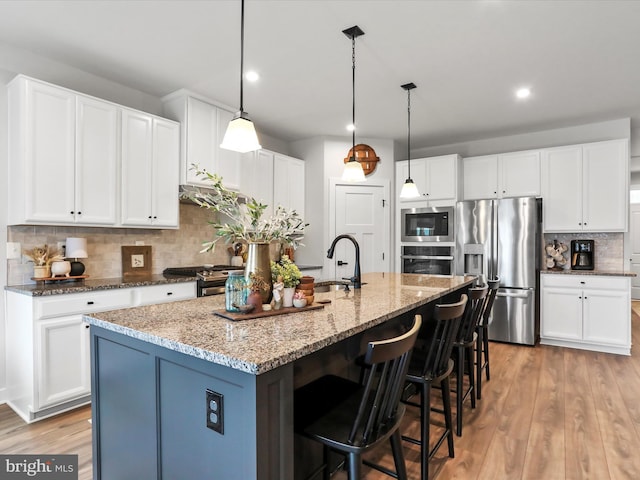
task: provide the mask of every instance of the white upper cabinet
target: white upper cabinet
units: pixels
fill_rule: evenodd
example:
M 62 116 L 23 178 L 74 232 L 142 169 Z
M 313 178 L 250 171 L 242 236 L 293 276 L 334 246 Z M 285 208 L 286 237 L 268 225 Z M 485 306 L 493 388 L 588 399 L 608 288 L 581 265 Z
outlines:
M 463 158 L 464 197 L 466 200 L 500 198 L 530 196 L 540 196 L 541 192 L 540 183 L 540 151 L 524 151 L 494 155 L 472 157 Z
M 9 195 L 12 200 L 12 207 L 8 213 L 9 224 L 55 224 L 114 225 L 117 221 L 117 107 L 113 104 L 23 76 L 18 76 L 9 85 L 9 158 L 8 173 Z
M 629 160 L 628 139 L 610 141 L 547 149 L 542 151 L 542 164 L 543 214 L 544 230 L 548 232 L 614 232 L 627 230 Z
M 399 198 L 400 191 L 409 173 L 408 160 L 396 162 L 396 192 L 400 203 L 414 203 L 427 201 L 428 205 L 436 206 L 443 205 L 453 205 L 457 201 L 458 189 L 458 177 L 460 157 L 456 155 L 446 155 L 436 157 L 412 159 L 410 167 L 412 179 L 416 185 L 421 196 L 420 198 L 405 199 Z
M 194 96 L 183 89 L 164 98 L 164 114 L 168 117 L 181 123 L 182 135 L 182 144 L 180 158 L 180 183 L 198 186 L 209 186 L 207 180 L 197 176 L 192 168 L 195 163 L 202 170 L 220 175 L 223 179 L 223 183 L 227 188 L 238 191 L 240 187 L 241 171 L 241 154 L 220 148 L 228 123 L 233 117 L 233 113 Z
M 240 189 L 242 194 L 251 197 L 268 206 L 264 215 L 270 215 L 275 211 L 275 206 L 280 205 L 288 209 L 295 209 L 304 219 L 305 207 L 305 161 L 292 157 L 262 149 L 257 151 L 243 154 L 242 159 L 243 176 Z
M 304 218 L 305 200 L 305 168 L 304 161 L 291 157 L 279 154 L 274 154 L 274 169 L 273 184 L 274 206 L 280 205 L 288 209 L 296 210 L 301 217 Z
M 179 124 L 137 111 L 122 109 L 122 224 L 131 226 L 178 228 L 178 192 Z

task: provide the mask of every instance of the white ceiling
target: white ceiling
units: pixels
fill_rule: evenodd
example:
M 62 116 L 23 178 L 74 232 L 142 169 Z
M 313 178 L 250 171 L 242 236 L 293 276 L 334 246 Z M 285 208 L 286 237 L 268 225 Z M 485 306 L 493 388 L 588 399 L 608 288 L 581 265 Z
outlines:
M 419 87 L 411 93 L 412 147 L 417 148 L 631 116 L 635 127 L 640 119 L 640 1 L 538 1 L 520 1 L 245 0 L 245 70 L 255 69 L 262 75 L 259 84 L 245 84 L 245 107 L 261 132 L 289 141 L 323 135 L 349 136 L 345 129 L 351 118 L 351 43 L 341 30 L 357 24 L 366 34 L 356 40 L 356 119 L 358 136 L 394 139 L 404 143 L 407 134 L 406 93 L 399 85 L 412 81 Z M 0 1 L 0 40 L 159 97 L 183 87 L 237 108 L 239 103 L 240 0 L 48 1 Z M 531 86 L 532 96 L 526 101 L 517 101 L 513 95 L 517 86 Z

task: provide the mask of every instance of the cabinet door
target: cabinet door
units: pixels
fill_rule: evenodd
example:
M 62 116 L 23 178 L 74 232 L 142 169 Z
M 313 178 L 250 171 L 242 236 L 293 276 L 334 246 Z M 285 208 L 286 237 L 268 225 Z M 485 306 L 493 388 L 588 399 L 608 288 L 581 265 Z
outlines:
M 153 139 L 152 118 L 144 113 L 127 110 L 122 110 L 121 171 L 122 196 L 121 203 L 121 224 L 126 225 L 150 225 L 152 218 L 152 205 Z
M 543 216 L 544 230 L 550 232 L 574 232 L 582 230 L 582 148 L 578 146 L 572 146 L 543 150 L 541 164 L 543 207 Z
M 89 330 L 82 320 L 81 314 L 47 320 L 41 320 L 37 322 L 36 339 L 36 357 L 37 361 L 36 382 L 38 390 L 36 397 L 38 404 L 36 410 L 68 400 L 90 394 L 90 375 Z
M 199 169 L 214 173 L 216 172 L 215 158 L 216 144 L 216 134 L 218 129 L 217 122 L 217 115 L 215 107 L 207 103 L 191 97 L 187 97 L 187 114 L 185 134 L 186 147 L 185 170 L 187 183 L 194 185 L 206 186 L 208 182 L 197 176 L 192 168 L 193 164 L 198 165 Z
M 217 119 L 217 138 L 215 146 L 216 167 L 215 172 L 219 174 L 223 179 L 223 184 L 226 188 L 237 191 L 240 191 L 241 171 L 241 153 L 219 148 L 222 142 L 229 123 L 233 118 L 233 113 L 227 111 L 216 107 Z
M 411 161 L 411 178 L 415 184 L 421 197 L 405 199 L 399 197 L 402 187 L 409 176 L 409 171 L 408 161 L 401 161 L 396 163 L 396 195 L 400 203 L 414 202 L 427 199 L 428 187 L 426 182 L 427 176 L 427 164 L 426 159 L 415 159 Z
M 582 340 L 582 291 L 577 289 L 563 288 L 553 288 L 545 287 L 542 291 L 541 314 L 541 337 L 546 338 L 577 340 Z
M 629 292 L 628 291 L 602 290 L 583 290 L 584 307 L 583 332 L 583 339 L 592 343 L 626 346 L 630 346 L 630 331 L 631 325 Z
M 627 140 L 618 140 L 614 141 L 583 145 L 583 230 L 588 231 L 606 232 L 627 231 L 628 206 L 629 202 L 628 194 L 629 164 Z
M 117 192 L 117 109 L 115 105 L 87 97 L 78 96 L 76 107 L 76 127 L 75 195 L 75 217 L 76 223 L 106 225 L 112 225 L 116 224 Z
M 25 220 L 46 223 L 72 223 L 74 219 L 74 169 L 75 149 L 74 145 L 75 131 L 75 95 L 70 91 L 28 80 L 27 84 L 26 103 L 27 112 L 26 119 L 26 161 L 24 166 L 25 190 Z
M 427 194 L 428 201 L 443 200 L 450 200 L 455 203 L 457 196 L 457 191 L 456 187 L 457 177 L 457 171 L 456 164 L 458 159 L 457 155 L 450 155 L 446 156 L 436 157 L 426 159 L 426 177 L 424 182 L 428 185 Z
M 274 153 L 263 149 L 256 151 L 243 154 L 241 162 L 243 172 L 241 186 L 241 193 L 262 203 L 267 205 L 264 215 L 269 216 L 273 213 L 274 177 Z
M 500 184 L 499 196 L 504 197 L 521 197 L 526 196 L 539 197 L 541 193 L 540 182 L 540 154 L 537 150 L 527 152 L 519 152 L 504 154 L 498 156 L 500 172 L 499 184 Z
M 486 199 L 497 198 L 498 194 L 498 160 L 497 155 L 486 155 L 488 156 L 468 157 L 463 159 L 463 192 L 465 200 Z
M 304 197 L 305 193 L 304 176 L 304 161 L 279 154 L 274 154 L 273 187 L 273 199 L 274 206 L 280 205 L 288 209 L 294 209 L 303 216 L 304 214 Z
M 152 225 L 159 227 L 177 227 L 179 223 L 179 195 L 178 191 L 179 171 L 179 124 L 172 122 L 153 118 L 153 153 L 152 184 Z

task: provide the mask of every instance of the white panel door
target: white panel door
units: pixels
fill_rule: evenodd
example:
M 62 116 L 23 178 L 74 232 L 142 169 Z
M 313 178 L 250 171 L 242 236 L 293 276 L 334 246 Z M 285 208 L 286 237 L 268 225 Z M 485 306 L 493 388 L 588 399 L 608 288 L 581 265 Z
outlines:
M 361 273 L 389 271 L 388 236 L 387 220 L 389 207 L 383 206 L 384 194 L 384 187 L 380 186 L 354 185 L 336 185 L 335 196 L 335 235 L 350 234 L 356 239 L 360 247 L 360 259 Z M 334 255 L 336 278 L 349 278 L 354 274 L 355 262 L 355 246 L 347 239 L 338 241 Z
M 186 142 L 186 153 L 185 164 L 186 180 L 188 184 L 204 186 L 208 186 L 208 182 L 203 178 L 196 175 L 193 165 L 197 165 L 200 170 L 205 170 L 211 173 L 216 172 L 215 160 L 217 123 L 217 113 L 215 107 L 207 103 L 188 96 L 187 101 L 186 138 L 182 140 Z
M 640 204 L 632 204 L 630 208 L 630 229 L 631 259 L 631 271 L 636 273 L 636 277 L 631 277 L 631 297 L 635 300 L 640 300 Z
M 76 111 L 77 126 L 76 137 L 75 188 L 76 223 L 110 225 L 116 224 L 117 200 L 117 166 L 118 154 L 117 107 L 110 103 L 101 101 L 88 97 L 78 96 Z
M 151 225 L 152 217 L 152 191 L 153 151 L 152 118 L 142 113 L 129 110 L 122 110 L 122 139 L 121 143 L 122 155 L 122 171 L 121 175 L 122 193 L 122 211 L 121 224 L 126 225 Z
M 499 160 L 500 176 L 499 183 L 500 185 L 499 196 L 506 197 L 540 196 L 540 151 L 526 151 L 500 155 Z
M 430 201 L 443 200 L 450 200 L 453 204 L 457 198 L 457 191 L 456 187 L 457 179 L 457 165 L 458 159 L 457 155 L 449 155 L 445 156 L 435 157 L 426 159 L 427 166 L 425 183 L 428 185 L 427 198 Z
M 600 344 L 608 344 L 626 346 L 630 346 L 630 329 L 629 314 L 630 308 L 627 291 L 603 290 L 585 290 L 583 292 L 583 340 Z
M 214 152 L 216 160 L 216 171 L 223 179 L 223 184 L 226 188 L 237 191 L 240 191 L 241 173 L 241 154 L 230 150 L 219 148 L 222 142 L 229 123 L 233 118 L 235 114 L 216 107 L 217 121 L 217 131 L 215 148 Z
M 543 150 L 541 164 L 541 174 L 543 205 L 543 214 L 544 232 L 582 232 L 582 146 L 572 146 Z
M 29 183 L 26 187 L 25 220 L 38 222 L 69 223 L 74 221 L 75 209 L 74 205 L 75 113 L 75 95 L 66 90 L 29 80 L 27 94 L 27 127 L 25 178 Z
M 153 141 L 152 196 L 153 202 L 152 213 L 154 226 L 177 227 L 179 223 L 179 209 L 178 188 L 179 176 L 179 147 L 180 137 L 179 124 L 155 118 L 153 122 Z

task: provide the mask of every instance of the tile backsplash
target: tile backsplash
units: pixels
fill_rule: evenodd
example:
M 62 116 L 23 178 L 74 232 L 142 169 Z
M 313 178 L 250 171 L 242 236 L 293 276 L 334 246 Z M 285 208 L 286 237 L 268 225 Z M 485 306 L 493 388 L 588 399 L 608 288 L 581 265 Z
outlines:
M 545 245 L 553 243 L 555 239 L 559 243 L 563 243 L 570 249 L 571 240 L 594 240 L 595 260 L 595 270 L 610 271 L 624 271 L 626 266 L 624 255 L 624 233 L 558 233 L 556 234 L 544 234 Z M 571 269 L 570 263 L 568 260 L 564 269 Z M 567 260 L 570 258 L 568 250 L 564 255 Z
M 116 278 L 122 276 L 121 246 L 134 245 L 139 242 L 152 246 L 152 273 L 160 273 L 168 266 L 185 266 L 207 264 L 230 264 L 230 256 L 227 251 L 227 246 L 221 240 L 213 253 L 200 253 L 202 242 L 213 238 L 214 230 L 208 223 L 212 218 L 212 213 L 195 205 L 180 203 L 180 229 L 174 230 L 81 227 L 23 226 L 7 226 L 7 241 L 12 242 L 20 242 L 23 250 L 44 244 L 55 245 L 59 242 L 64 242 L 67 237 L 83 237 L 87 239 L 88 247 L 88 258 L 82 260 L 86 267 L 85 274 L 95 278 Z M 23 257 L 23 260 L 8 260 L 7 277 L 7 285 L 32 284 L 33 264 Z

